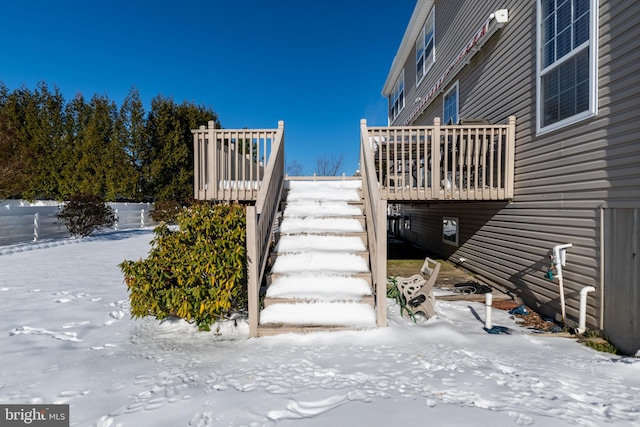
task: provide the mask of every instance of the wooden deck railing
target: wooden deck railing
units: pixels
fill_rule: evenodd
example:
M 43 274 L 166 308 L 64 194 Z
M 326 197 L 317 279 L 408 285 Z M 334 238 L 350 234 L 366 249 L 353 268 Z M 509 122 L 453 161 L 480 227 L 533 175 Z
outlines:
M 510 200 L 513 196 L 515 132 L 515 117 L 510 116 L 506 125 L 477 124 L 453 125 L 440 125 L 440 118 L 435 118 L 433 126 L 383 127 L 367 127 L 365 120 L 361 125 L 363 148 L 371 153 L 375 163 L 375 173 L 381 189 L 379 194 L 383 199 L 393 201 L 416 200 Z
M 259 293 L 264 274 L 267 261 L 269 254 L 273 228 L 277 212 L 278 212 L 284 184 L 284 122 L 280 121 L 273 140 L 272 153 L 265 169 L 262 184 L 258 193 L 255 205 L 247 207 L 246 222 L 247 234 L 246 239 L 248 278 L 248 312 L 250 331 L 250 336 L 256 337 L 258 333 L 259 315 Z
M 248 309 L 250 332 L 251 337 L 257 336 L 259 317 L 259 293 L 269 254 L 272 232 L 284 185 L 284 122 L 279 120 L 277 129 L 258 130 L 254 129 L 231 130 L 214 128 L 214 121 L 193 131 L 194 139 L 194 197 L 199 200 L 212 200 L 224 202 L 249 202 L 246 211 L 246 232 Z
M 377 326 L 387 326 L 387 310 L 386 305 L 387 287 L 387 232 L 386 228 L 387 208 L 387 201 L 382 199 L 377 177 L 373 152 L 369 147 L 369 142 L 365 119 L 361 121 L 361 137 L 360 160 L 367 233 L 373 290 L 375 298 Z
M 274 148 L 276 138 L 281 129 L 241 129 L 237 130 L 221 129 L 215 129 L 214 122 L 210 121 L 207 126 L 202 125 L 197 129 L 192 131 L 194 139 L 194 198 L 200 200 L 233 201 L 252 201 L 256 200 L 265 175 L 265 166 L 268 162 Z M 285 126 L 280 121 L 279 125 Z

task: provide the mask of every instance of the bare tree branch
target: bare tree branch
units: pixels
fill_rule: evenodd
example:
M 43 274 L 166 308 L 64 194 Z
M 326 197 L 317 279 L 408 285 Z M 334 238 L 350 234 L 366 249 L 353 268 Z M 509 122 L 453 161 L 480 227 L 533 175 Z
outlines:
M 344 158 L 342 154 L 338 156 L 332 154 L 329 158 L 328 158 L 323 155 L 316 158 L 316 168 L 315 173 L 320 176 L 336 176 L 342 171 Z
M 295 176 L 301 176 L 304 174 L 303 171 L 304 169 L 301 163 L 300 163 L 295 159 L 291 161 L 286 163 L 286 165 L 285 170 L 288 175 Z

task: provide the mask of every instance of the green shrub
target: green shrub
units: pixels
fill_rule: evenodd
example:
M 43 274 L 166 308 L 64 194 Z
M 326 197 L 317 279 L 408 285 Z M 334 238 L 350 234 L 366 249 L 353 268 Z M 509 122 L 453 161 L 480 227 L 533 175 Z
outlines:
M 601 331 L 591 330 L 586 330 L 579 339 L 582 344 L 595 350 L 601 352 L 613 354 L 620 354 L 619 350 L 612 344 L 611 344 L 607 338 Z
M 115 212 L 111 207 L 106 204 L 102 196 L 87 194 L 80 194 L 72 196 L 57 215 L 57 218 L 63 221 L 72 235 L 84 237 L 88 236 L 98 229 L 105 227 L 110 227 L 114 225 L 117 219 Z
M 134 318 L 154 316 L 159 320 L 172 316 L 194 322 L 203 330 L 208 330 L 212 323 L 235 312 L 247 311 L 246 251 L 245 247 L 246 233 L 245 211 L 241 205 L 218 205 L 196 204 L 180 213 L 177 218 L 178 227 L 172 231 L 165 223 L 157 227 L 148 259 L 136 261 L 124 261 L 119 266 L 123 272 L 130 293 L 131 313 Z
M 150 213 L 151 218 L 156 222 L 163 222 L 169 224 L 176 224 L 178 214 L 183 211 L 183 207 L 180 202 L 173 200 L 163 200 L 155 203 L 154 208 Z

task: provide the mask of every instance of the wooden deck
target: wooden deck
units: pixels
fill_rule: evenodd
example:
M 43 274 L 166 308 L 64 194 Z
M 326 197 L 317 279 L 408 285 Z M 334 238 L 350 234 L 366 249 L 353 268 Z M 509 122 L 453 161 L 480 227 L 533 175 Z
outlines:
M 365 120 L 361 121 L 361 149 L 371 151 L 377 180 L 380 184 L 382 198 L 392 202 L 430 200 L 510 200 L 513 196 L 515 129 L 515 117 L 509 117 L 507 125 L 477 124 L 453 125 L 441 125 L 439 118 L 434 119 L 434 126 L 380 127 L 367 127 Z
M 419 201 L 510 200 L 513 196 L 515 131 L 515 117 L 509 117 L 507 124 L 497 125 L 482 123 L 459 125 L 442 125 L 437 117 L 432 126 L 385 127 L 368 127 L 365 120 L 361 120 L 360 157 L 360 173 L 363 210 L 362 219 L 365 223 L 366 237 L 377 326 L 386 326 L 387 248 L 387 202 Z M 256 337 L 258 333 L 260 306 L 259 297 L 271 244 L 274 238 L 273 229 L 284 191 L 284 122 L 279 121 L 277 129 L 216 129 L 213 122 L 192 131 L 194 147 L 194 197 L 198 200 L 211 200 L 221 202 L 241 202 L 247 204 L 247 251 L 250 334 Z

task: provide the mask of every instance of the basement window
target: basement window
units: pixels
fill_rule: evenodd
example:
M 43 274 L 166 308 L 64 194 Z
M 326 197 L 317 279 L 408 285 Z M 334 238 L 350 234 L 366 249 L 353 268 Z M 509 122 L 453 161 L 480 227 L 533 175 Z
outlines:
M 404 225 L 404 229 L 406 230 L 410 230 L 411 228 L 411 220 L 409 216 L 404 216 L 403 220 Z
M 458 240 L 459 232 L 459 225 L 458 218 L 454 217 L 443 217 L 443 242 L 457 247 L 459 244 L 459 238 Z

